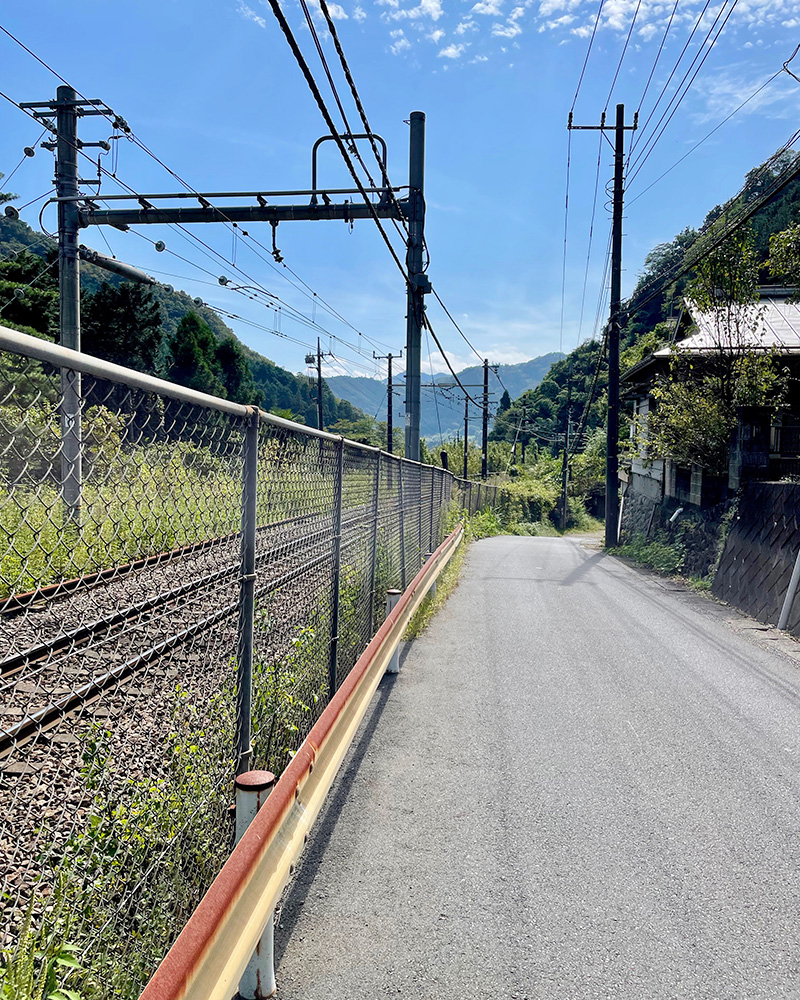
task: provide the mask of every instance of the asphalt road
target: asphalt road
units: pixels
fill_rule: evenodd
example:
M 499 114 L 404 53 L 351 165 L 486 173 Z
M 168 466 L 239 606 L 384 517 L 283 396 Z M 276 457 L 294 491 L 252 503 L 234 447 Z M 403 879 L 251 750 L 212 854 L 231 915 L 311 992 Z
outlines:
M 369 1000 L 394 996 L 441 1000 L 486 997 L 553 1000 L 628 998 L 639 1000 L 775 1000 L 800 997 L 800 647 L 721 606 L 568 539 L 497 537 L 472 545 L 457 589 L 429 629 L 408 648 L 399 677 L 385 678 L 328 800 L 281 915 L 275 938 L 279 995 L 286 1000 Z

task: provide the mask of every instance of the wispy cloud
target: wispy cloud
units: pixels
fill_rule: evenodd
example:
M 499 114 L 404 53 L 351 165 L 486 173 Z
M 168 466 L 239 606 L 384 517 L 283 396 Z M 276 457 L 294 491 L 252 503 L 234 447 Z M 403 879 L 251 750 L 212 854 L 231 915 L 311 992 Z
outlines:
M 522 33 L 522 29 L 516 21 L 509 21 L 504 25 L 496 22 L 492 27 L 491 35 L 495 37 L 513 38 Z
M 478 23 L 474 20 L 470 19 L 459 23 L 455 29 L 455 34 L 462 36 L 468 32 L 473 32 L 478 30 Z
M 412 21 L 427 18 L 437 22 L 444 12 L 441 0 L 420 0 L 419 5 L 409 8 L 399 8 L 399 0 L 376 0 L 380 4 L 385 4 L 394 8 L 384 16 L 390 20 L 398 20 L 407 19 Z
M 251 8 L 244 3 L 243 0 L 239 0 L 237 8 L 237 12 L 247 20 L 249 20 L 253 22 L 263 29 L 266 27 L 266 20 L 260 16 Z
M 470 13 L 474 14 L 490 16 L 499 16 L 502 12 L 503 0 L 480 0 L 471 8 Z
M 437 44 L 445 37 L 446 32 L 441 29 L 436 29 L 427 36 L 431 41 Z
M 395 42 L 390 46 L 390 50 L 393 54 L 398 55 L 403 52 L 409 50 L 412 46 L 410 41 L 405 35 L 403 29 L 397 29 L 390 32 L 390 36 Z
M 438 54 L 439 57 L 452 60 L 459 59 L 467 47 L 465 44 L 456 44 L 454 43 L 440 50 Z
M 353 19 L 357 22 L 363 22 L 367 17 L 367 15 L 363 8 L 356 6 L 353 11 Z

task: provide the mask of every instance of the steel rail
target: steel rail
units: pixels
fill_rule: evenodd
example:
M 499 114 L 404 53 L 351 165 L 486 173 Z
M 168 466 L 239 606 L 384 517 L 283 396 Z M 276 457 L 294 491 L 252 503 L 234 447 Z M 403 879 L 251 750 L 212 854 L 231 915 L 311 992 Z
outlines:
M 240 530 L 222 536 L 191 543 L 184 546 L 142 557 L 129 563 L 100 570 L 81 576 L 48 584 L 31 591 L 0 599 L 0 615 L 16 613 L 39 601 L 51 601 L 119 579 L 145 568 L 156 565 L 170 565 L 175 561 L 239 539 L 241 535 Z M 325 512 L 314 512 L 259 525 L 256 532 L 260 535 L 277 528 L 294 525 L 325 516 Z
M 238 983 L 288 880 L 311 828 L 390 659 L 413 614 L 463 538 L 463 526 L 459 525 L 423 566 L 356 663 L 294 757 L 267 800 L 141 995 L 142 1000 L 227 1000 L 236 993 Z
M 30 714 L 8 730 L 0 731 L 0 758 L 6 756 L 16 747 L 49 728 L 74 709 L 87 704 L 101 696 L 105 689 L 170 650 L 205 630 L 219 623 L 239 608 L 237 603 L 222 609 L 155 645 L 143 653 L 111 668 L 105 673 L 87 682 L 57 701 Z
M 208 617 L 156 644 L 146 651 L 82 685 L 59 700 L 33 712 L 8 730 L 0 730 L 0 759 L 7 757 L 13 750 L 51 728 L 70 712 L 99 698 L 106 689 L 194 636 L 238 612 L 238 601 L 227 605 Z M 0 662 L 0 676 L 7 677 L 20 668 L 46 657 L 73 642 L 94 637 L 96 633 L 92 631 L 98 623 L 93 623 L 57 637 L 51 642 L 32 647 Z M 194 589 L 198 580 L 164 595 L 160 595 L 99 622 L 99 626 L 106 632 L 136 616 L 175 600 Z M 257 588 L 255 594 L 257 599 L 268 595 L 332 560 L 330 552 L 325 552 L 269 580 Z M 257 563 L 286 554 L 299 540 L 295 539 L 257 556 Z M 235 565 L 220 570 L 201 581 L 209 586 L 223 578 L 235 576 L 239 566 Z M 315 534 L 322 538 L 330 529 L 322 529 Z

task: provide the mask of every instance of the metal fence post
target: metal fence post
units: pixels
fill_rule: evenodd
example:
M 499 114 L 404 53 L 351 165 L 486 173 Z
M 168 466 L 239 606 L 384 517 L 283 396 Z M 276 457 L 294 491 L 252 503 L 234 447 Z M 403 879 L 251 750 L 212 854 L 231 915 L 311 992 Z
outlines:
M 329 684 L 329 700 L 337 691 L 338 643 L 340 594 L 341 552 L 342 497 L 344 459 L 344 442 L 341 437 L 336 444 L 337 452 L 337 461 L 334 488 L 333 531 L 333 566 L 331 628 L 331 637 L 328 678 Z
M 404 479 L 403 474 L 404 462 L 401 460 L 398 470 L 399 494 L 400 551 L 401 563 L 401 576 L 402 590 L 406 590 L 406 564 L 405 541 L 405 522 L 404 499 Z
M 239 601 L 236 725 L 236 766 L 235 771 L 237 775 L 249 770 L 251 751 L 251 716 L 256 573 L 255 569 L 256 543 L 258 447 L 259 443 L 259 413 L 257 408 L 253 408 L 246 427 L 244 447 L 242 503 L 240 594 Z
M 373 506 L 372 513 L 371 563 L 369 582 L 370 606 L 370 636 L 374 630 L 375 622 L 375 591 L 377 555 L 377 545 L 379 510 L 379 497 L 382 453 L 379 451 L 376 458 L 374 480 Z
M 435 497 L 435 484 L 438 478 L 438 471 L 431 466 L 430 475 L 431 484 L 430 487 L 430 520 L 428 544 L 427 549 L 431 552 L 438 546 L 434 538 L 434 519 Z
M 418 517 L 418 543 L 419 561 L 415 563 L 415 572 L 422 566 L 424 549 L 423 544 L 423 499 L 422 501 L 423 493 L 422 487 L 423 477 L 423 467 L 419 464 L 416 468 L 418 483 L 417 495 Z
M 244 973 L 239 981 L 238 996 L 242 1000 L 259 1000 L 273 996 L 277 990 L 274 969 L 273 935 L 274 931 L 274 916 L 270 916 L 268 923 Z M 237 845 L 266 799 L 275 782 L 275 775 L 267 771 L 249 771 L 238 776 L 235 783 L 236 807 L 236 826 L 235 837 Z

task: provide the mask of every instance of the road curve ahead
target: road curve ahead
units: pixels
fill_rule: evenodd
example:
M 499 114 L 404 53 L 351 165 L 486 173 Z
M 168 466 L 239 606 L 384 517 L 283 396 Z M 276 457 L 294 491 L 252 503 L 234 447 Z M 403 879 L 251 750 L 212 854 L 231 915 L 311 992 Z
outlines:
M 569 539 L 498 537 L 471 546 L 460 584 L 430 628 L 410 647 L 398 678 L 385 678 L 321 816 L 295 884 L 285 902 L 276 937 L 279 993 L 283 1000 L 375 1000 L 396 995 L 423 1000 L 467 1000 L 484 997 L 547 1000 L 776 1000 L 800 997 L 800 667 L 794 643 L 748 627 L 734 612 Z

